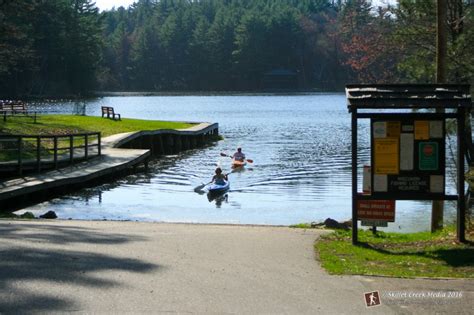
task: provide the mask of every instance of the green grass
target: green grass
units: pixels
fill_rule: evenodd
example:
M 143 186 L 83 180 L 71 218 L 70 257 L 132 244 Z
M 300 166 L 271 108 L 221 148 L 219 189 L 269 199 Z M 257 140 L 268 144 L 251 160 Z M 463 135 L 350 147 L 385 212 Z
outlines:
M 312 223 L 301 223 L 297 224 L 291 225 L 288 227 L 293 228 L 310 229 L 313 228 L 311 224 Z
M 19 134 L 42 135 L 77 133 L 90 132 L 101 132 L 103 137 L 119 133 L 144 130 L 173 129 L 181 129 L 193 126 L 193 124 L 177 122 L 157 121 L 148 120 L 130 119 L 125 118 L 119 121 L 99 117 L 87 116 L 65 115 L 42 115 L 37 118 L 37 123 L 33 123 L 32 119 L 27 117 L 8 117 L 7 121 L 0 120 L 0 133 L 7 134 Z
M 454 229 L 447 229 L 441 232 L 433 234 L 427 232 L 407 234 L 395 233 L 386 233 L 380 232 L 375 236 L 369 231 L 359 230 L 359 245 L 355 246 L 351 244 L 351 231 L 337 230 L 333 233 L 324 236 L 314 245 L 323 267 L 331 274 L 378 275 L 384 276 L 405 277 L 474 278 L 474 245 L 470 244 L 460 244 L 455 241 Z
M 157 121 L 130 119 L 125 118 L 120 121 L 113 120 L 100 117 L 68 115 L 42 115 L 38 117 L 36 124 L 30 117 L 8 117 L 7 121 L 0 120 L 0 134 L 29 135 L 62 135 L 92 132 L 101 132 L 102 138 L 119 133 L 146 130 L 171 129 L 182 129 L 191 127 L 193 124 L 177 122 Z M 7 142 L 3 142 L 2 152 L 0 152 L 0 161 L 10 161 L 18 159 L 17 143 Z M 25 150 L 21 156 L 24 160 L 36 157 L 36 142 L 31 139 L 24 139 L 23 144 Z M 53 141 L 43 139 L 41 143 L 41 154 L 46 156 L 51 155 L 53 145 Z M 68 138 L 59 138 L 58 147 L 69 148 L 69 142 Z M 85 141 L 84 138 L 75 137 L 74 142 L 74 146 L 83 145 Z M 90 142 L 96 139 L 89 139 Z
M 0 210 L 0 219 L 35 219 L 35 218 L 34 214 L 30 212 L 26 212 L 20 215 L 17 215 L 13 213 L 7 212 L 1 212 Z

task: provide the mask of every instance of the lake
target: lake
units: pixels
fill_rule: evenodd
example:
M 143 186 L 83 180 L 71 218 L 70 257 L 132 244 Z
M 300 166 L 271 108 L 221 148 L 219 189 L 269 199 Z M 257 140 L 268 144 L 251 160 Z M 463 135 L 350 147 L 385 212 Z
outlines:
M 351 219 L 351 155 L 350 116 L 347 110 L 345 94 L 336 94 L 257 95 L 199 96 L 128 96 L 106 97 L 80 102 L 62 102 L 35 104 L 38 111 L 56 113 L 83 113 L 100 117 L 100 106 L 111 106 L 125 118 L 160 120 L 219 122 L 219 132 L 225 139 L 210 146 L 156 159 L 151 163 L 149 172 L 130 175 L 110 183 L 86 189 L 30 207 L 25 210 L 39 214 L 53 209 L 61 219 L 114 220 L 128 220 L 174 222 L 285 225 L 307 222 L 320 222 L 329 217 L 338 220 Z M 232 154 L 239 145 L 245 154 L 255 161 L 242 171 L 229 174 L 231 189 L 224 198 L 209 201 L 207 196 L 194 193 L 193 188 L 201 183 L 210 181 L 216 166 L 221 166 L 226 173 L 231 171 L 229 158 L 220 156 L 221 152 Z M 390 223 L 388 230 L 406 232 L 428 230 L 430 226 L 431 202 L 397 201 L 396 223 Z M 360 145 L 359 158 L 360 172 L 364 164 L 370 163 L 368 120 L 359 124 Z M 455 202 L 446 202 L 445 217 L 449 222 L 455 219 Z M 453 176 L 447 176 L 447 192 L 454 192 Z

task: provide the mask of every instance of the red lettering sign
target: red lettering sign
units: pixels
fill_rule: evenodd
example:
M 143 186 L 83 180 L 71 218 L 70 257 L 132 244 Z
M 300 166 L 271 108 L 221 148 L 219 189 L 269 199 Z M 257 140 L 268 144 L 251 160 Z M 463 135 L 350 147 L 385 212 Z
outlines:
M 374 220 L 391 222 L 395 222 L 395 200 L 358 200 L 357 208 L 358 212 L 358 220 Z

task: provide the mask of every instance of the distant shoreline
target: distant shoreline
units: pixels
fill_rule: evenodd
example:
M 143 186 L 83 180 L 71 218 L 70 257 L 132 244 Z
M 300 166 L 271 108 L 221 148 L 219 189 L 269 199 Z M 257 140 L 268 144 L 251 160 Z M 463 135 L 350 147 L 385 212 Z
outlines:
M 95 91 L 82 95 L 31 95 L 22 97 L 18 96 L 13 99 L 21 99 L 27 101 L 40 101 L 44 100 L 53 101 L 62 101 L 79 100 L 92 99 L 100 97 L 124 97 L 143 96 L 141 97 L 150 96 L 283 96 L 306 95 L 343 94 L 345 93 L 343 90 L 339 91 L 315 90 L 309 90 L 305 91 L 257 91 L 253 92 L 245 91 Z
M 300 95 L 323 94 L 327 94 L 344 93 L 344 91 L 320 91 L 315 90 L 311 91 L 266 91 L 256 92 L 234 91 L 191 91 L 187 92 L 179 91 L 164 91 L 160 92 L 148 91 L 122 91 L 118 92 L 108 91 L 97 91 L 93 92 L 93 96 L 101 97 L 110 96 L 249 96 L 282 95 Z

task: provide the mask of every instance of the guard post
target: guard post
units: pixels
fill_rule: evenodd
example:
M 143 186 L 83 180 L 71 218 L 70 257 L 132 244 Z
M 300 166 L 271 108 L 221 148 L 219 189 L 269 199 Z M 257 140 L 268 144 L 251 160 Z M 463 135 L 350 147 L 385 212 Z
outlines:
M 470 85 L 453 84 L 410 84 L 408 85 L 346 85 L 346 94 L 348 109 L 351 114 L 352 146 L 352 244 L 358 244 L 358 203 L 363 200 L 372 201 L 397 200 L 457 200 L 457 239 L 461 242 L 465 242 L 465 219 L 466 213 L 464 176 L 465 172 L 464 162 L 465 144 L 465 118 L 471 107 Z M 371 190 L 369 194 L 358 193 L 358 119 L 370 119 L 370 157 L 371 169 L 370 176 Z M 457 195 L 448 195 L 445 190 L 446 174 L 446 119 L 455 119 L 457 124 Z M 438 113 L 434 110 L 444 108 L 445 112 Z

